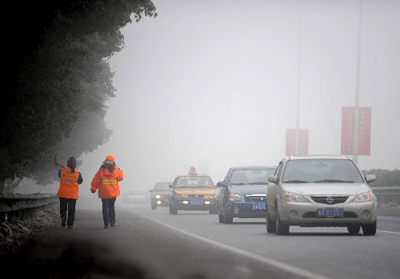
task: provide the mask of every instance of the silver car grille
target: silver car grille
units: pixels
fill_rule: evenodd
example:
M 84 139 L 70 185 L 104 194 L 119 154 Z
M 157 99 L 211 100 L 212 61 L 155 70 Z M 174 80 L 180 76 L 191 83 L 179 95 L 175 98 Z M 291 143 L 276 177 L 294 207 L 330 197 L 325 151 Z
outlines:
M 324 204 L 329 204 L 327 205 L 334 204 L 338 204 L 347 202 L 348 196 L 311 196 L 311 198 L 314 202 Z

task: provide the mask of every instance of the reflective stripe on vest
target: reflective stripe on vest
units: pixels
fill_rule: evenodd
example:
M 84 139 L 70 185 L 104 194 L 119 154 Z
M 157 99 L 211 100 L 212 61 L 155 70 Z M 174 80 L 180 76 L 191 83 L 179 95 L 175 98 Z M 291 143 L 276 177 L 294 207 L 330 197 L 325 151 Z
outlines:
M 61 182 L 74 183 L 78 183 L 79 177 L 79 171 L 77 170 L 73 173 L 68 169 L 63 169 L 65 168 L 61 169 L 61 176 L 60 178 Z
M 67 168 L 65 169 L 61 169 L 60 176 L 60 187 L 58 193 L 57 191 L 57 196 L 64 198 L 74 199 L 78 199 L 79 197 L 79 187 L 78 182 L 80 174 L 80 173 L 76 168 L 73 174 L 70 169 L 71 168 Z
M 74 183 L 78 183 L 78 180 L 73 180 L 65 179 L 61 178 L 61 181 Z
M 102 179 L 101 184 L 117 184 L 117 180 L 115 179 L 111 180 L 103 180 Z

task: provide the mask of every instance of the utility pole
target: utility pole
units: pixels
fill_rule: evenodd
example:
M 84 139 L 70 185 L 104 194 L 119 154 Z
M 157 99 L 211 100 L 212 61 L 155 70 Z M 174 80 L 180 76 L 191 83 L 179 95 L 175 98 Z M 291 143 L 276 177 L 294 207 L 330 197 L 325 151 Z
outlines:
M 356 74 L 355 100 L 354 117 L 354 139 L 353 137 L 354 143 L 353 160 L 358 166 L 358 155 L 359 127 L 359 106 L 360 84 L 360 76 L 361 54 L 361 45 L 362 23 L 362 0 L 360 0 L 359 9 L 358 35 L 357 57 Z
M 295 143 L 295 155 L 299 155 L 300 153 L 300 102 L 301 80 L 301 50 L 302 18 L 302 1 L 300 0 L 299 3 L 299 22 L 298 43 L 298 67 L 297 76 L 298 74 L 297 83 L 297 91 L 296 112 L 296 124 Z

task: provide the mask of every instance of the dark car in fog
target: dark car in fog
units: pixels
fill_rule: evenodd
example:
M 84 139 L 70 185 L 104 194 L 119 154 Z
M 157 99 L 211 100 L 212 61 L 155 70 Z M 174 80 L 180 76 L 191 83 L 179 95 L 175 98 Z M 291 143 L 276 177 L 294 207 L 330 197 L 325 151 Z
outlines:
M 151 199 L 150 197 L 151 203 L 151 209 L 156 209 L 158 205 L 159 206 L 165 207 L 169 206 L 169 200 L 171 192 L 169 185 L 173 182 L 160 182 L 156 183 L 153 189 L 148 191 L 151 193 Z
M 276 166 L 237 166 L 229 169 L 223 181 L 217 183 L 218 195 L 218 214 L 219 222 L 229 224 L 233 223 L 233 218 L 266 218 L 266 196 L 268 184 L 268 176 L 273 175 L 276 169 Z

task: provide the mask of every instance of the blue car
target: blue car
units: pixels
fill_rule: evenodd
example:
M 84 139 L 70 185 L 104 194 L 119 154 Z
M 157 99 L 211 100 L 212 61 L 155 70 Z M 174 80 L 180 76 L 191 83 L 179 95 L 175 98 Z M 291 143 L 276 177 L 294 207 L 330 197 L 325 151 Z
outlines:
M 266 196 L 268 184 L 268 176 L 273 175 L 276 169 L 276 166 L 239 166 L 230 168 L 223 181 L 217 183 L 218 195 L 218 213 L 219 223 L 232 224 L 234 217 L 239 218 L 266 218 Z

